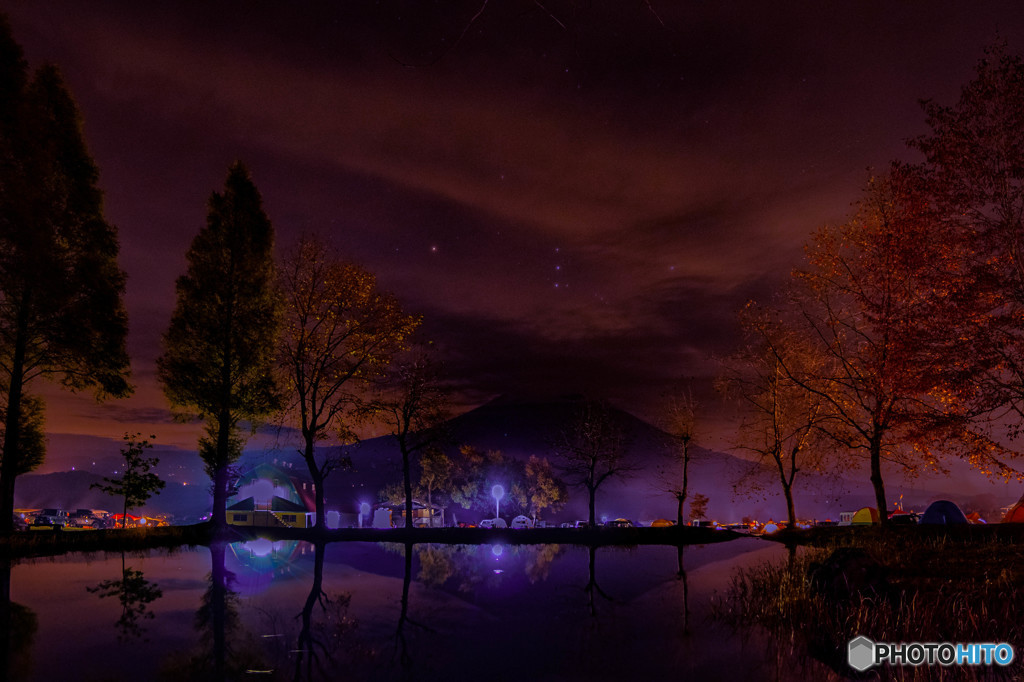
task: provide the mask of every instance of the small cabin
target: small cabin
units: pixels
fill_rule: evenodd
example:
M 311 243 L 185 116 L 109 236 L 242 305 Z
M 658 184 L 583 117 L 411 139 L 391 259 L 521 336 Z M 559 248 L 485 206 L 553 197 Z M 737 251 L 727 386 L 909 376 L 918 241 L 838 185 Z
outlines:
M 226 514 L 227 524 L 234 525 L 260 527 L 277 527 L 307 528 L 315 526 L 315 513 L 307 510 L 305 506 L 278 496 L 273 496 L 269 502 L 258 504 L 252 496 L 228 507 Z

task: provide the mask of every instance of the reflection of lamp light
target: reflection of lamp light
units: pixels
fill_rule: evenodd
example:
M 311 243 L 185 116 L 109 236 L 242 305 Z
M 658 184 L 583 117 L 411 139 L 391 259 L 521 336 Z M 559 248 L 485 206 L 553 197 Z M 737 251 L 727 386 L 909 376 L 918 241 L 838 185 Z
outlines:
M 274 544 L 269 540 L 261 538 L 253 541 L 248 542 L 245 546 L 250 551 L 253 556 L 262 557 L 270 555 L 274 548 Z
M 497 484 L 492 487 L 492 495 L 496 501 L 496 519 L 500 517 L 500 501 L 504 495 L 504 488 L 499 484 Z
M 503 552 L 503 546 L 499 545 L 492 545 L 492 553 L 496 558 L 501 556 Z

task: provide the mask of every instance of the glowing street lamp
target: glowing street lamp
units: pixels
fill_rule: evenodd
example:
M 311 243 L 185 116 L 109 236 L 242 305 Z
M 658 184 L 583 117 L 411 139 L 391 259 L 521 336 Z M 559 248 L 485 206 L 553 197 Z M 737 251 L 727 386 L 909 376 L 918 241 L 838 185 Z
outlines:
M 492 486 L 492 495 L 496 502 L 496 519 L 500 517 L 500 501 L 504 495 L 504 488 L 500 484 Z
M 362 529 L 365 520 L 369 519 L 370 509 L 370 504 L 364 501 L 360 506 L 359 525 Z

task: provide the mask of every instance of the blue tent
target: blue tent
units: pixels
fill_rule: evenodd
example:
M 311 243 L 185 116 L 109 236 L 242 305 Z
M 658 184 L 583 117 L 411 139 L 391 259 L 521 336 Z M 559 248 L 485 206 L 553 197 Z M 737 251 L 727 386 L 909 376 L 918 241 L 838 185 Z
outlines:
M 947 500 L 939 500 L 931 504 L 920 519 L 920 524 L 941 524 L 945 525 L 954 524 L 967 524 L 969 523 L 965 515 L 955 503 Z

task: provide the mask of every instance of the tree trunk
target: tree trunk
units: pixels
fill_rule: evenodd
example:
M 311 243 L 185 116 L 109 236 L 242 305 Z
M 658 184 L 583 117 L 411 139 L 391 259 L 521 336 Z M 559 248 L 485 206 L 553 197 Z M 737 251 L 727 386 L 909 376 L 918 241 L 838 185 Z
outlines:
M 28 302 L 23 295 L 22 305 L 19 311 L 18 324 L 14 345 L 9 384 L 3 448 L 3 456 L 0 460 L 0 532 L 9 532 L 13 530 L 13 516 L 15 483 L 20 463 L 21 415 L 28 320 L 27 316 Z
M 314 486 L 315 528 L 322 530 L 326 529 L 326 521 L 324 491 L 324 477 L 315 460 L 315 444 L 312 431 L 305 431 L 304 436 L 304 450 L 303 455 Z
M 410 453 L 403 442 L 401 448 L 403 460 L 403 479 L 406 508 L 405 519 L 405 528 L 410 529 L 413 527 L 413 520 L 412 515 L 413 511 L 410 463 Z
M 888 525 L 888 518 L 887 505 L 885 495 L 884 484 L 881 471 L 881 440 L 880 436 L 874 435 L 870 442 L 870 454 L 871 474 L 870 479 L 874 488 L 879 519 L 880 524 L 884 526 Z
M 215 454 L 216 464 L 214 471 L 213 509 L 212 520 L 215 528 L 222 529 L 227 527 L 226 511 L 228 475 L 228 468 L 230 445 L 230 423 L 228 414 L 222 413 L 218 418 L 218 441 L 216 446 L 217 450 Z
M 685 495 L 677 494 L 677 526 L 684 526 L 684 515 Z
M 783 481 L 783 488 L 787 506 L 788 523 L 790 528 L 796 528 L 797 524 L 797 519 L 796 519 L 794 502 L 791 483 L 788 485 Z
M 589 523 L 592 527 L 596 526 L 596 487 L 589 487 Z

